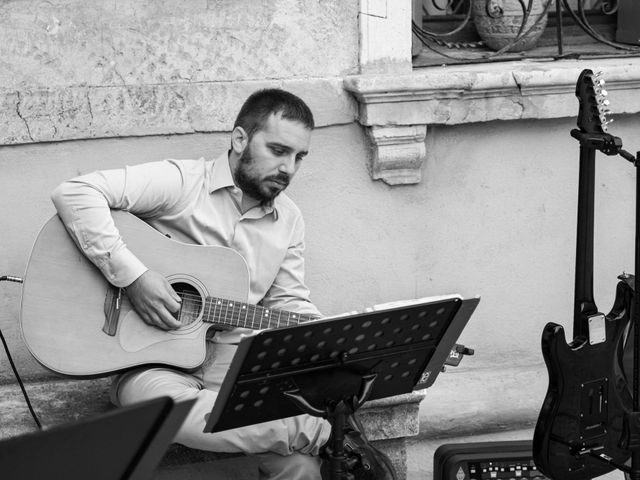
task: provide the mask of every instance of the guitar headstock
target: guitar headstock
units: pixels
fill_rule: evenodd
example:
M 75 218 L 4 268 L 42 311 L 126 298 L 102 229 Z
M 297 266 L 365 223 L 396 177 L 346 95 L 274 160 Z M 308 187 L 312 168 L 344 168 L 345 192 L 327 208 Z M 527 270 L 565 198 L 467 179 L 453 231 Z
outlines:
M 576 84 L 576 90 L 575 94 L 579 101 L 579 113 L 577 123 L 580 130 L 584 133 L 607 133 L 607 125 L 614 120 L 607 119 L 607 115 L 611 112 L 608 108 L 610 102 L 607 97 L 607 92 L 604 88 L 605 82 L 599 74 L 595 74 L 589 69 L 585 69 L 581 73 Z

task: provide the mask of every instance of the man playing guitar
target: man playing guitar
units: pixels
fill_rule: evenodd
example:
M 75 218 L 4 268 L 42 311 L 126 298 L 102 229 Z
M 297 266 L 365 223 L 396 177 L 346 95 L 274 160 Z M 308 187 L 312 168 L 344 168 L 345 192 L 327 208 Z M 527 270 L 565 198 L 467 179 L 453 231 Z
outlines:
M 112 210 L 126 210 L 172 239 L 187 244 L 212 245 L 232 249 L 243 256 L 249 273 L 247 303 L 260 305 L 267 313 L 273 309 L 287 310 L 308 319 L 318 318 L 322 315 L 309 299 L 309 291 L 304 282 L 304 223 L 299 209 L 283 192 L 301 165 L 309 149 L 314 120 L 308 106 L 293 94 L 277 89 L 257 91 L 248 98 L 240 110 L 231 134 L 230 149 L 214 160 L 169 160 L 92 173 L 64 182 L 54 191 L 52 198 L 61 219 L 77 245 L 113 286 L 123 289 L 136 312 L 145 323 L 166 331 L 178 331 L 183 327 L 176 314 L 188 301 L 187 297 L 179 295 L 163 275 L 147 267 L 127 245 L 127 238 L 122 238 L 111 214 Z M 165 395 L 180 400 L 196 398 L 196 403 L 175 441 L 193 448 L 219 452 L 240 452 L 259 455 L 261 478 L 282 479 L 321 479 L 319 452 L 330 436 L 330 424 L 322 418 L 302 415 L 217 433 L 202 433 L 239 339 L 251 332 L 240 327 L 228 331 L 208 330 L 206 359 L 201 367 L 188 373 L 168 367 L 146 366 L 127 371 L 116 378 L 112 388 L 112 401 L 119 406 Z M 224 266 L 204 257 L 207 270 L 224 272 Z

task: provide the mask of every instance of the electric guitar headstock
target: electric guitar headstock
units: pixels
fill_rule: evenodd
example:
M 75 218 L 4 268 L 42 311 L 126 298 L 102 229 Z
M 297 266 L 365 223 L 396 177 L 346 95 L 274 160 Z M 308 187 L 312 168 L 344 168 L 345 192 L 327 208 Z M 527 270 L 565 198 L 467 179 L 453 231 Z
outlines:
M 610 113 L 608 95 L 604 87 L 605 82 L 600 73 L 595 74 L 589 69 L 585 69 L 581 73 L 576 84 L 576 89 L 575 94 L 579 101 L 579 111 L 577 123 L 582 133 L 593 134 L 607 134 L 607 127 L 613 120 L 607 119 L 607 115 Z

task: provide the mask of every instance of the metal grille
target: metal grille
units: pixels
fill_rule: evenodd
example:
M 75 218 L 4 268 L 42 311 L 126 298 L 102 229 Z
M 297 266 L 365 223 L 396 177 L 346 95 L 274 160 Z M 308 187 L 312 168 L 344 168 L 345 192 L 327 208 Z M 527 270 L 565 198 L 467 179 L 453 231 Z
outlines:
M 636 42 L 622 43 L 616 40 L 617 20 L 621 5 L 632 0 L 422 0 L 419 6 L 421 10 L 416 18 L 422 18 L 422 25 L 413 22 L 413 33 L 424 47 L 421 54 L 416 57 L 417 66 L 447 63 L 466 63 L 509 60 L 527 58 L 543 58 L 548 59 L 635 55 L 640 54 L 640 32 Z M 499 22 L 510 34 L 493 43 L 489 42 L 481 35 L 483 23 L 493 30 Z M 639 15 L 633 22 L 640 26 L 640 11 L 630 2 L 625 15 Z

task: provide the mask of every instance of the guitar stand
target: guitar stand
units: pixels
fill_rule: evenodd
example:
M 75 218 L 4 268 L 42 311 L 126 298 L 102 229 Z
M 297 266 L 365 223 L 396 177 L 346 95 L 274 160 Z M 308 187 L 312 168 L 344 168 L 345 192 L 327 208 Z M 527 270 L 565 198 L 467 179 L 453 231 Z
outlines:
M 640 296 L 637 286 L 637 279 L 640 272 L 640 173 L 639 169 L 640 161 L 640 151 L 634 156 L 620 148 L 619 152 L 621 156 L 632 163 L 636 169 L 636 216 L 635 221 L 636 225 L 635 234 L 635 276 L 633 284 L 632 326 L 633 332 L 633 389 L 632 393 L 633 403 L 633 411 L 626 415 L 625 422 L 627 448 L 632 452 L 631 460 L 631 469 L 629 473 L 630 480 L 640 480 Z
M 633 368 L 632 372 L 633 384 L 632 394 L 633 404 L 633 410 L 625 415 L 624 422 L 624 434 L 621 442 L 627 450 L 631 451 L 631 467 L 614 462 L 610 457 L 593 449 L 586 449 L 577 453 L 578 456 L 586 455 L 613 466 L 627 474 L 630 480 L 640 480 L 640 296 L 637 289 L 635 280 L 640 271 L 640 151 L 635 156 L 622 148 L 622 139 L 607 133 L 585 133 L 577 129 L 571 130 L 571 135 L 579 141 L 581 146 L 598 150 L 607 155 L 619 155 L 633 164 L 636 170 L 635 267 L 635 278 L 630 282 L 633 293 L 632 320 L 631 325 L 633 333 Z

